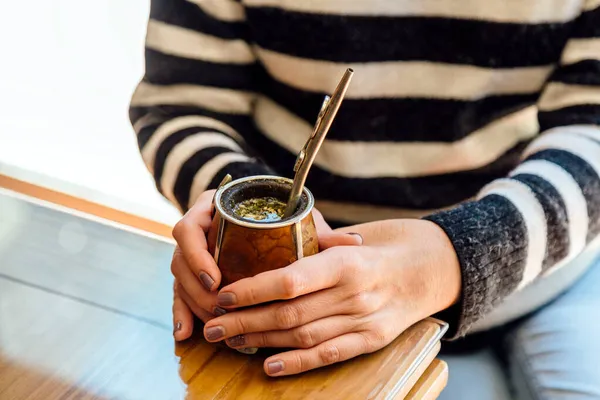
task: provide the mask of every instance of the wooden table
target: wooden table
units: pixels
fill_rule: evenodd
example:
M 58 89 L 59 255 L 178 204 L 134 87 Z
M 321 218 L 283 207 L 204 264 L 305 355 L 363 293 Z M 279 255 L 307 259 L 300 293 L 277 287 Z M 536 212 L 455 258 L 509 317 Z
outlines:
M 74 212 L 57 209 L 34 199 L 0 189 L 0 400 L 40 399 L 269 399 L 273 398 L 292 399 L 436 398 L 447 381 L 447 365 L 435 359 L 444 327 L 433 320 L 415 325 L 382 351 L 331 367 L 290 378 L 274 379 L 266 377 L 262 371 L 263 356 L 248 357 L 224 347 L 209 345 L 200 336 L 178 345 L 173 342 L 171 321 L 172 279 L 168 268 L 173 247 L 170 240 L 136 233 Z

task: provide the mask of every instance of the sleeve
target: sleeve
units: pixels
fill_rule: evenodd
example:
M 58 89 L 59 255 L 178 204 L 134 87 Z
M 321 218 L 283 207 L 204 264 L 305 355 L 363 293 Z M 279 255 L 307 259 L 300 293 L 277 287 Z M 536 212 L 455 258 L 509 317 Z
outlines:
M 574 21 L 572 34 L 563 51 L 560 64 L 549 79 L 538 101 L 538 116 L 541 133 L 527 148 L 519 165 L 505 178 L 494 181 L 482 189 L 476 200 L 425 218 L 436 223 L 448 234 L 458 255 L 463 275 L 463 293 L 459 304 L 443 313 L 445 318 L 451 324 L 450 339 L 465 335 L 472 325 L 510 294 L 521 289 L 548 272 L 563 267 L 568 268 L 568 262 L 581 252 L 600 233 L 600 1 L 588 0 L 578 20 Z
M 248 144 L 256 133 L 251 114 L 259 86 L 260 69 L 249 43 L 249 36 L 243 6 L 235 0 L 152 0 L 145 42 L 145 75 L 136 88 L 131 100 L 129 113 L 142 157 L 160 192 L 184 213 L 203 191 L 215 187 L 228 172 L 235 178 L 246 176 L 273 173 L 258 157 Z

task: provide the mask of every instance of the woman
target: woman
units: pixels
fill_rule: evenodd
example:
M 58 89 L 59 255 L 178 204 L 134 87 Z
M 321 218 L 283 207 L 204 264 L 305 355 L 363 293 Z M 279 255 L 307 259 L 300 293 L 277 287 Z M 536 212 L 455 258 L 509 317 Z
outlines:
M 569 262 L 585 250 L 600 231 L 600 5 L 597 0 L 451 1 L 417 1 L 153 0 L 146 42 L 146 74 L 133 96 L 130 113 L 142 154 L 162 194 L 186 213 L 173 232 L 178 245 L 171 266 L 175 277 L 174 334 L 177 341 L 189 337 L 193 328 L 192 312 L 205 322 L 204 334 L 210 342 L 225 340 L 232 347 L 290 347 L 298 349 L 268 358 L 264 369 L 270 376 L 290 375 L 381 349 L 414 322 L 434 314 L 450 323 L 449 340 L 514 320 L 556 297 L 583 273 Z M 218 291 L 220 274 L 205 245 L 212 191 L 227 172 L 235 178 L 260 174 L 291 175 L 296 154 L 310 133 L 324 95 L 331 92 L 346 67 L 356 70 L 353 82 L 306 184 L 318 198 L 320 247 L 327 250 L 285 268 L 240 281 Z M 491 318 L 498 304 L 524 296 L 509 313 Z M 599 373 L 592 373 L 581 390 L 598 391 Z

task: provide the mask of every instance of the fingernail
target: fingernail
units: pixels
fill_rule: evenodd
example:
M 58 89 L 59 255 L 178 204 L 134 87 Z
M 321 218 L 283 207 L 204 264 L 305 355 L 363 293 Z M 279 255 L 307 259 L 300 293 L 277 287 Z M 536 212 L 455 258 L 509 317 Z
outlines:
M 243 354 L 252 355 L 257 353 L 258 352 L 258 348 L 254 347 L 250 348 L 235 349 L 239 352 Z
M 227 293 L 219 293 L 218 295 L 217 302 L 219 306 L 232 306 L 236 304 L 237 302 L 237 298 L 235 294 L 230 292 L 225 292 Z
M 225 329 L 221 326 L 214 326 L 216 327 L 211 327 L 207 329 L 205 335 L 207 340 L 211 341 L 215 341 L 225 336 Z
M 283 361 L 274 361 L 276 362 L 271 362 L 267 364 L 267 369 L 269 374 L 275 374 L 280 372 L 284 370 L 284 365 Z
M 223 315 L 226 314 L 227 311 L 220 307 L 216 306 L 213 310 L 213 314 L 218 317 Z
M 207 273 L 203 272 L 202 271 L 199 275 L 201 281 L 203 285 L 206 289 L 210 291 L 213 285 L 214 285 L 214 281 Z
M 358 244 L 362 245 L 363 243 L 363 239 L 362 235 L 361 235 L 358 233 L 347 233 L 350 235 L 356 236 L 358 238 L 360 243 Z
M 243 335 L 237 335 L 226 340 L 227 344 L 233 347 L 237 347 L 242 346 L 246 343 L 245 336 Z
M 182 323 L 181 321 L 177 321 L 174 326 L 173 335 L 182 329 Z

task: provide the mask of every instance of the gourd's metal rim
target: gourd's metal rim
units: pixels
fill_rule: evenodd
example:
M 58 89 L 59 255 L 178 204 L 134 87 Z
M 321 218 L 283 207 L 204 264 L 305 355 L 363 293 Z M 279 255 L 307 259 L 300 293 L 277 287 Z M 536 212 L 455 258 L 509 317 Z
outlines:
M 224 192 L 233 186 L 246 182 L 258 180 L 266 180 L 281 181 L 292 184 L 294 180 L 278 176 L 266 175 L 256 175 L 235 180 L 230 182 L 217 190 L 214 201 L 216 210 L 218 211 L 221 217 L 234 224 L 245 227 L 256 229 L 271 229 L 287 227 L 301 221 L 313 211 L 315 201 L 312 193 L 304 186 L 303 193 L 307 194 L 308 204 L 303 212 L 292 218 L 286 219 L 281 221 L 260 223 L 240 219 L 226 212 L 221 205 L 221 197 Z

